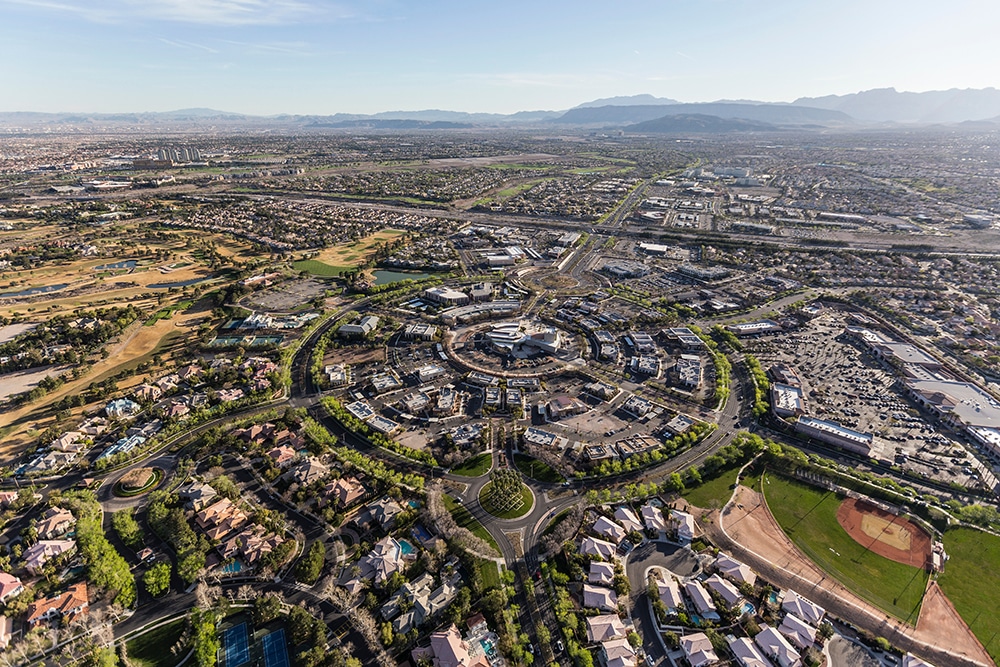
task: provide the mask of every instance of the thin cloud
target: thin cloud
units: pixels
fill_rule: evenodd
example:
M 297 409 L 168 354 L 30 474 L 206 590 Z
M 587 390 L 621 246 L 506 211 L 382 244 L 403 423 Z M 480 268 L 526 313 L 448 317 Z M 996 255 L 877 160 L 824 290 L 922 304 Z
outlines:
M 178 40 L 173 40 L 161 37 L 157 37 L 158 41 L 171 46 L 186 50 L 198 50 L 215 54 L 220 52 L 218 50 L 205 45 Z
M 308 2 L 304 0 L 107 0 L 98 6 L 85 0 L 0 0 L 0 6 L 18 6 L 67 15 L 72 15 L 97 23 L 123 23 L 131 21 L 159 21 L 220 26 L 239 26 L 293 24 L 321 20 L 341 20 L 353 17 L 355 13 L 338 4 L 329 2 Z

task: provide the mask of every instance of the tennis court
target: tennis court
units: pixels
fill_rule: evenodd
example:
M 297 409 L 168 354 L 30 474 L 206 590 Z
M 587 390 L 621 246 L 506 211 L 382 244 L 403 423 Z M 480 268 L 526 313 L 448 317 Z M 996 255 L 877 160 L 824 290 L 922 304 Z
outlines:
M 265 663 L 265 667 L 289 667 L 289 663 L 286 645 L 284 629 L 280 629 L 263 637 L 262 641 Z
M 250 653 L 246 622 L 230 628 L 223 633 L 223 642 L 225 667 L 240 667 L 250 662 Z M 287 667 L 287 660 L 284 666 Z

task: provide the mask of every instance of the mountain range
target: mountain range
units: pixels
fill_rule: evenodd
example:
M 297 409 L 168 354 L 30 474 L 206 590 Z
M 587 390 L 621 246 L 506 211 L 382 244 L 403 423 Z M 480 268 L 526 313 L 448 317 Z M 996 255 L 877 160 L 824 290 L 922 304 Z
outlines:
M 740 131 L 770 131 L 780 129 L 844 129 L 906 125 L 962 124 L 979 129 L 1000 129 L 1000 89 L 959 89 L 914 93 L 885 88 L 850 94 L 797 99 L 790 103 L 759 102 L 746 100 L 687 103 L 646 94 L 593 100 L 564 111 L 538 110 L 505 114 L 457 112 L 444 110 L 390 111 L 373 114 L 294 115 L 258 116 L 199 108 L 162 112 L 88 114 L 70 113 L 0 112 L 0 128 L 10 129 L 89 132 L 179 130 L 247 130 L 258 129 L 296 131 L 332 129 L 416 129 L 439 130 L 485 127 L 582 127 L 597 130 L 626 130 L 630 132 L 706 133 Z

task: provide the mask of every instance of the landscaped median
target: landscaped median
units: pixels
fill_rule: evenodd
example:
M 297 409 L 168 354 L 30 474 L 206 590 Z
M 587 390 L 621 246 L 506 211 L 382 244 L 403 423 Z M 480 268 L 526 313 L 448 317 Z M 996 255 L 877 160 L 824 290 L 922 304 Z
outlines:
M 527 515 L 532 509 L 534 502 L 534 497 L 530 489 L 522 483 L 519 471 L 507 468 L 494 471 L 491 475 L 491 480 L 481 489 L 478 500 L 485 511 L 494 516 L 501 519 L 515 519 Z

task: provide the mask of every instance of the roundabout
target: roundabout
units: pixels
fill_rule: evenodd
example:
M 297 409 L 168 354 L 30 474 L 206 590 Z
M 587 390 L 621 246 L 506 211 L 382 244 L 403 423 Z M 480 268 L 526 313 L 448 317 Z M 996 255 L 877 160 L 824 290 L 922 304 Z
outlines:
M 157 487 L 164 480 L 165 473 L 163 469 L 156 467 L 135 468 L 126 473 L 114 484 L 112 491 L 115 496 L 121 498 L 130 498 L 145 494 Z
M 535 504 L 534 494 L 530 488 L 521 482 L 519 473 L 511 469 L 495 470 L 490 479 L 479 491 L 478 500 L 480 505 L 487 513 L 496 518 L 506 520 L 520 519 L 531 512 Z

